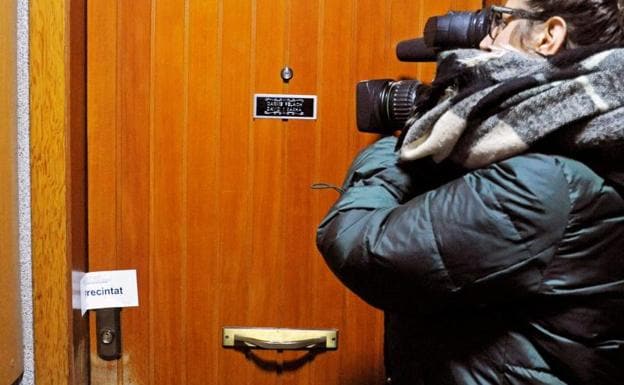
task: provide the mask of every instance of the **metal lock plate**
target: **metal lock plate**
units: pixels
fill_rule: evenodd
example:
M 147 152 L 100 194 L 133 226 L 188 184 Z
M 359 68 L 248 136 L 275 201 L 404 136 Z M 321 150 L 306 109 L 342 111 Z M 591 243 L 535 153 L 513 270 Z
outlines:
M 100 309 L 96 310 L 97 349 L 98 355 L 102 360 L 116 360 L 122 357 L 121 332 L 121 325 L 120 316 L 121 308 L 109 308 L 105 309 Z

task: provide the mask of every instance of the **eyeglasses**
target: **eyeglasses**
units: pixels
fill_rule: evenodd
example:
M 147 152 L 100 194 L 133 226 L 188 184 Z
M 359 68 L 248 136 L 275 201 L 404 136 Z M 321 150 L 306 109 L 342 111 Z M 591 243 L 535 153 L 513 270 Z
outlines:
M 537 13 L 521 9 L 517 9 L 499 6 L 490 6 L 490 26 L 488 34 L 493 41 L 498 35 L 508 24 L 513 19 L 517 19 L 538 20 L 543 21 L 547 19 Z M 511 16 L 506 19 L 502 18 L 506 14 Z

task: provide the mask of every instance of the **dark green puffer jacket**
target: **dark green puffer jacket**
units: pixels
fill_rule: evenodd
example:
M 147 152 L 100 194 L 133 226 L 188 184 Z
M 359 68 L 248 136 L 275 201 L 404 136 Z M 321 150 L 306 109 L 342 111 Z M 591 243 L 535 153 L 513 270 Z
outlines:
M 624 384 L 624 200 L 611 186 L 582 163 L 564 157 L 533 153 L 515 157 L 475 171 L 460 174 L 445 182 L 441 171 L 415 163 L 408 168 L 396 165 L 395 138 L 385 138 L 363 151 L 354 161 L 344 186 L 346 190 L 331 209 L 318 229 L 318 247 L 331 269 L 344 284 L 370 304 L 384 310 L 386 315 L 386 367 L 393 384 L 418 385 L 562 384 L 583 385 Z

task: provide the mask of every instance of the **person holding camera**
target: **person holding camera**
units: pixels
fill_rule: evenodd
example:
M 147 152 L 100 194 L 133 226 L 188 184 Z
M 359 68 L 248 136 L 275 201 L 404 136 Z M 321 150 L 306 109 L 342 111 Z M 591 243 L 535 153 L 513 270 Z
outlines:
M 318 228 L 317 246 L 334 274 L 362 299 L 385 312 L 385 360 L 389 383 L 417 385 L 591 385 L 624 384 L 624 119 L 624 9 L 624 0 L 509 0 L 504 7 L 491 7 L 488 11 L 489 30 L 478 49 L 456 49 L 439 52 L 436 80 L 418 96 L 414 112 L 398 139 L 388 135 L 362 151 L 353 162 L 343 186 L 344 191 Z

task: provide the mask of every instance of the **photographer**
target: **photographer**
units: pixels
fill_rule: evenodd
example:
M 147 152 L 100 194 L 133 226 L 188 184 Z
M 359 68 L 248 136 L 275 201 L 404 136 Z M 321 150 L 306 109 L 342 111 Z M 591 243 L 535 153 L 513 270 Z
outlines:
M 349 170 L 343 193 L 319 226 L 317 244 L 326 261 L 342 282 L 368 303 L 386 311 L 385 350 L 386 369 L 393 384 L 433 385 L 454 384 L 471 385 L 510 384 L 585 385 L 624 384 L 624 200 L 620 192 L 624 191 L 624 48 L 624 0 L 511 0 L 492 11 L 491 28 L 478 49 L 451 50 L 440 53 L 436 80 L 419 97 L 414 116 L 409 120 L 398 143 L 395 137 L 385 137 L 360 153 Z

